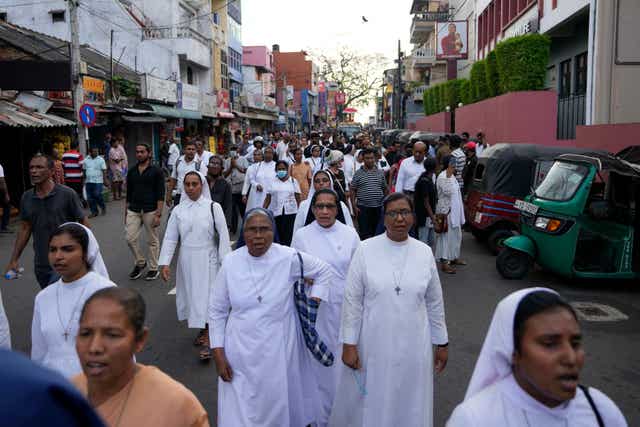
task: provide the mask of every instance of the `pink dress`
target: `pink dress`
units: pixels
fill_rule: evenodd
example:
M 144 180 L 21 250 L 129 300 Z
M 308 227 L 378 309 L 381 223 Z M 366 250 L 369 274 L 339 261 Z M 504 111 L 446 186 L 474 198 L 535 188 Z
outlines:
M 126 153 L 122 145 L 119 145 L 115 148 L 112 147 L 109 151 L 109 166 L 112 173 L 112 182 L 123 182 L 125 178 L 128 165 Z

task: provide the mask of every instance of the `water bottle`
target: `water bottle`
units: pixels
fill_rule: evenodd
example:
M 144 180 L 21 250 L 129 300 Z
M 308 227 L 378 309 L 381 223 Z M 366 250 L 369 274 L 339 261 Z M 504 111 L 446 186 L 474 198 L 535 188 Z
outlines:
M 5 274 L 5 279 L 7 280 L 11 280 L 18 279 L 23 274 L 24 270 L 25 269 L 21 267 L 16 270 L 12 269 Z

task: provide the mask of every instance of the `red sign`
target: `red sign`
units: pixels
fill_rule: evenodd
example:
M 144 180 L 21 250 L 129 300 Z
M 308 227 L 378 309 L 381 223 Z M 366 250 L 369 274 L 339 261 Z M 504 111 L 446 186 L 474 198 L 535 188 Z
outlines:
M 325 92 L 325 82 L 319 82 L 318 85 L 318 92 L 322 93 Z
M 344 105 L 346 101 L 346 97 L 344 93 L 345 92 L 337 92 L 335 96 L 335 103 L 338 105 Z
M 228 112 L 230 108 L 229 95 L 229 91 L 225 89 L 219 89 L 217 93 L 217 105 L 218 109 L 224 111 Z

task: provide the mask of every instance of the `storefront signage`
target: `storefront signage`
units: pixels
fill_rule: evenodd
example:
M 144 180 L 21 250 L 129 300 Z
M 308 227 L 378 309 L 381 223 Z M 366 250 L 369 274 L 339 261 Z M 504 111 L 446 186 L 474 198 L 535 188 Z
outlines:
M 174 81 L 161 79 L 145 74 L 141 79 L 141 88 L 142 98 L 150 100 L 154 100 L 168 103 L 177 104 L 178 100 L 177 95 L 177 83 Z
M 182 108 L 188 110 L 199 111 L 200 95 L 200 91 L 198 86 L 182 83 Z
M 85 92 L 89 92 L 93 93 L 104 94 L 105 90 L 105 83 L 103 80 L 94 78 L 87 76 L 83 76 L 83 88 Z
M 538 21 L 537 19 L 533 19 L 520 25 L 516 27 L 512 34 L 513 37 L 531 33 L 534 33 L 538 31 Z
M 345 104 L 346 100 L 346 98 L 344 92 L 337 92 L 335 96 L 335 102 L 337 105 L 341 105 Z
M 505 39 L 530 33 L 534 33 L 538 32 L 539 24 L 538 9 L 534 7 L 528 11 L 518 19 L 510 26 L 505 30 L 504 37 L 503 39 Z
M 202 115 L 210 117 L 217 117 L 217 112 L 216 104 L 217 102 L 215 94 L 210 94 L 200 93 L 200 110 Z

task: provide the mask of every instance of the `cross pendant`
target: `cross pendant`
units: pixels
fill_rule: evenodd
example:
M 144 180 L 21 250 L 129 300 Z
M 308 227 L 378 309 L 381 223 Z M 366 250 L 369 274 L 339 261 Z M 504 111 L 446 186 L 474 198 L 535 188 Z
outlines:
M 63 334 L 65 341 L 69 340 L 68 339 L 68 337 L 69 333 L 65 331 Z
M 258 296 L 257 299 L 260 304 L 262 301 L 262 296 Z
M 395 286 L 397 287 L 394 289 L 396 292 L 398 296 L 399 296 L 401 289 L 399 286 Z

